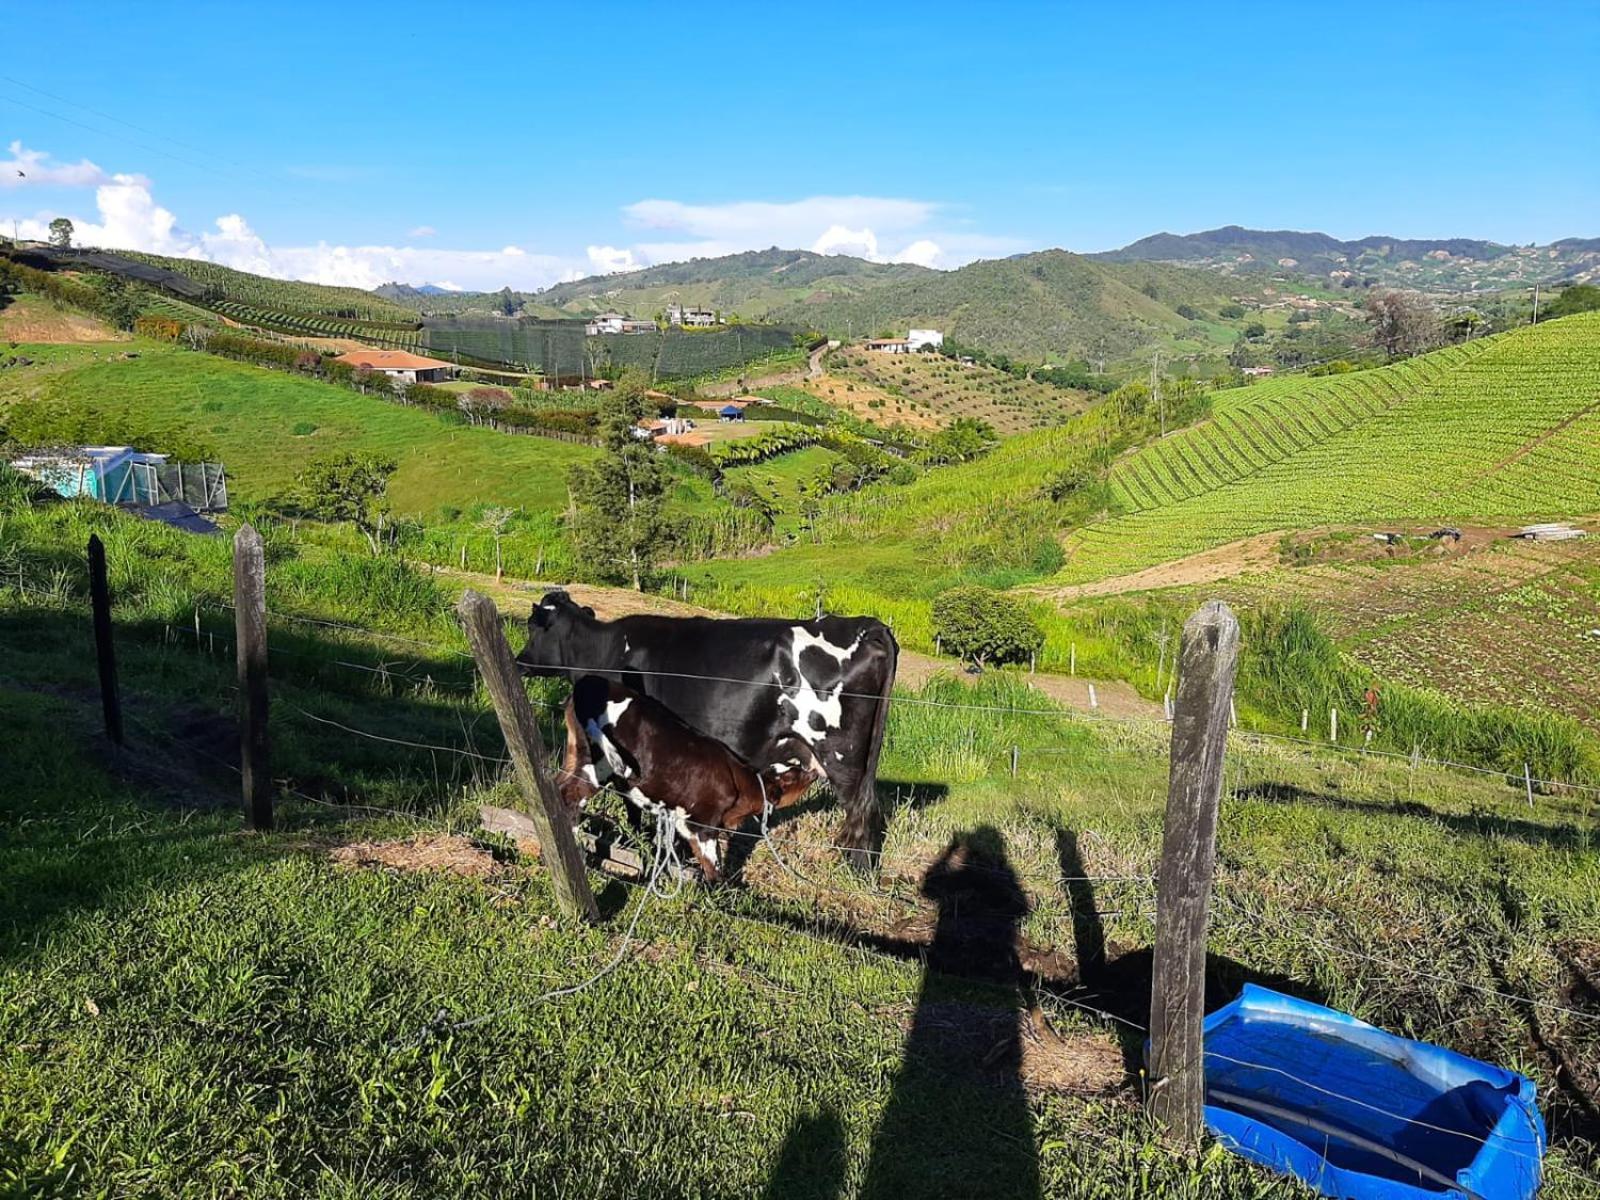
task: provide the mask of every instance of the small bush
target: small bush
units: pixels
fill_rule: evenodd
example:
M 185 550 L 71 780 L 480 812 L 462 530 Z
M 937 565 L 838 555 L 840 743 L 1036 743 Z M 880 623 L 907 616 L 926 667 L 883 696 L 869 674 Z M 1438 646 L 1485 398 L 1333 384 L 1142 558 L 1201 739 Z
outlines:
M 296 423 L 292 429 L 293 436 L 307 436 L 317 431 L 318 426 L 312 422 L 302 421 Z
M 963 586 L 945 591 L 933 600 L 932 611 L 934 629 L 944 648 L 961 658 L 979 664 L 1024 661 L 1042 647 L 1044 633 L 1021 604 L 1010 597 L 983 587 Z

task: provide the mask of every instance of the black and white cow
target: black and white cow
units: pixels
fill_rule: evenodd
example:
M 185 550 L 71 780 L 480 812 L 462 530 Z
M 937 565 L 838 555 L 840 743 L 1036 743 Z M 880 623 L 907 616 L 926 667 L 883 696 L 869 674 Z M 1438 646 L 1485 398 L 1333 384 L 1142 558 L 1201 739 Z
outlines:
M 875 780 L 899 649 L 891 631 L 877 619 L 826 616 L 816 620 L 728 619 L 639 615 L 603 622 L 560 590 L 548 593 L 533 608 L 528 625 L 529 640 L 517 659 L 523 672 L 533 675 L 601 675 L 656 700 L 698 731 L 722 743 L 758 771 L 781 765 L 805 773 L 809 780 L 826 779 L 843 804 L 846 816 L 840 839 L 853 866 L 870 870 L 881 841 L 885 820 L 875 794 Z

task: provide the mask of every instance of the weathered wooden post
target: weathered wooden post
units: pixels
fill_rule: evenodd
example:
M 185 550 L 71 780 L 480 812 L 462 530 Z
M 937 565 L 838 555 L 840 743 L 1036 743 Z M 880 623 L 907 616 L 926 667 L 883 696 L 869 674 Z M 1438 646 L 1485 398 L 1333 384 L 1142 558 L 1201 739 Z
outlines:
M 270 749 L 268 725 L 268 675 L 264 551 L 261 536 L 250 524 L 244 524 L 234 538 L 234 595 L 237 673 L 240 697 L 239 713 L 243 807 L 247 828 L 262 831 L 270 830 L 273 823 L 273 788 L 270 769 Z
M 559 904 L 564 914 L 596 922 L 599 913 L 587 881 L 583 859 L 565 808 L 551 780 L 545 775 L 543 742 L 534 713 L 503 632 L 496 607 L 491 599 L 469 589 L 456 607 L 484 684 L 489 692 L 540 844 L 540 858 L 550 868 Z
M 1208 601 L 1184 624 L 1170 754 L 1169 787 L 1160 864 L 1151 1003 L 1150 1110 L 1172 1142 L 1193 1146 L 1202 1134 L 1204 1084 L 1202 1031 L 1208 919 L 1229 713 L 1239 651 L 1239 625 L 1228 607 L 1220 601 Z
M 117 746 L 123 745 L 124 737 L 111 620 L 111 605 L 104 544 L 97 535 L 91 535 L 87 546 L 93 624 L 105 730 L 109 739 Z

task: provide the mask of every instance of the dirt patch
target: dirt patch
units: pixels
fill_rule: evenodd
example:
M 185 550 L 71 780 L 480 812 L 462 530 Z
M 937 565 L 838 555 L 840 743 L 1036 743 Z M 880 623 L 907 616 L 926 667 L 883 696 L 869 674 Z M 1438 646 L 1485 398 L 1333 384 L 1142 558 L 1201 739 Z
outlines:
M 1114 1036 L 1105 1031 L 1064 1037 L 1051 1029 L 1038 1009 L 1002 1008 L 955 1001 L 924 1001 L 903 1021 L 908 1037 L 908 1053 L 929 1067 L 988 1078 L 1000 1086 L 1019 1081 L 1031 1091 L 1094 1095 L 1116 1091 L 1126 1080 L 1123 1054 Z
M 1279 564 L 1278 547 L 1283 535 L 1280 531 L 1258 535 L 1130 574 L 1078 585 L 1021 589 L 1058 601 L 1069 601 L 1090 597 L 1207 583 L 1247 573 L 1267 570 Z
M 129 341 L 130 335 L 116 330 L 93 317 L 70 311 L 57 309 L 38 296 L 15 297 L 0 310 L 0 341 L 41 344 L 67 344 Z
M 465 837 L 435 833 L 388 841 L 347 843 L 330 850 L 329 858 L 338 865 L 349 868 L 377 868 L 403 872 L 443 872 L 471 878 L 487 878 L 499 871 L 500 865 L 488 852 L 475 845 Z

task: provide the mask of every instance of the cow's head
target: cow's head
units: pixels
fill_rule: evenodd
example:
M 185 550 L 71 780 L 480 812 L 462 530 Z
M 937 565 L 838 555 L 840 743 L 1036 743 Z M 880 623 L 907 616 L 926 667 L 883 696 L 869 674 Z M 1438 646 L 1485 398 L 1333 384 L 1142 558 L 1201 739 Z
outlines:
M 578 605 L 564 590 L 552 590 L 534 605 L 528 620 L 528 640 L 516 659 L 521 672 L 532 676 L 567 675 L 567 668 L 594 666 L 582 660 L 588 648 L 587 634 L 594 628 L 596 621 L 593 609 Z

